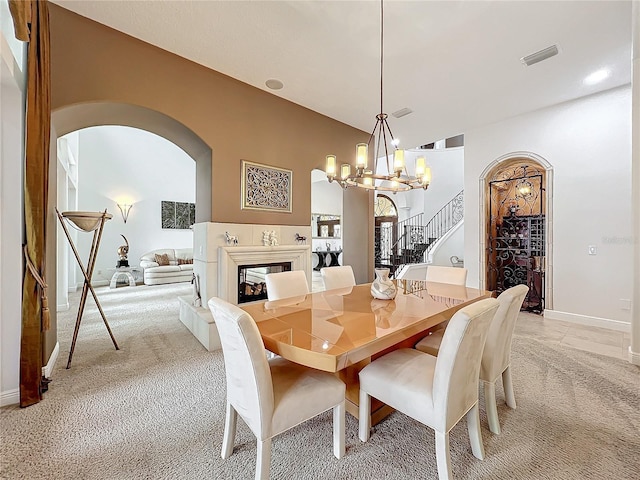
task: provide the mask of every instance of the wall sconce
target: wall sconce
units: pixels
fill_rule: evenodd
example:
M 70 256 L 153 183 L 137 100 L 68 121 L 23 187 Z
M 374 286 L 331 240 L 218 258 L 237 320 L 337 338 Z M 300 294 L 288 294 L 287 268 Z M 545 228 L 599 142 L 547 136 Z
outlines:
M 117 205 L 120 210 L 125 224 L 126 224 L 128 218 L 129 212 L 132 206 L 132 204 L 120 204 L 118 203 Z

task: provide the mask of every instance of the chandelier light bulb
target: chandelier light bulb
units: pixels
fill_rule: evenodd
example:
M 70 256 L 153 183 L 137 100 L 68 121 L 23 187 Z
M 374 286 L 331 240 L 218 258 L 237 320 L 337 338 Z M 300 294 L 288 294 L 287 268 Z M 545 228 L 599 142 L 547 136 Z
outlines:
M 327 155 L 326 158 L 326 174 L 329 179 L 333 180 L 334 177 L 335 179 L 336 173 L 336 156 L 334 155 Z
M 423 157 L 419 157 L 416 159 L 415 168 L 415 173 L 417 178 L 422 179 L 425 173 L 426 163 L 425 158 Z
M 364 170 L 363 169 L 367 168 L 368 144 L 364 143 L 360 143 L 356 145 L 356 168 Z
M 394 153 L 394 171 L 398 174 L 399 174 L 405 169 L 405 165 L 404 150 L 400 149 L 396 149 Z
M 351 174 L 351 165 L 349 164 L 342 164 L 341 167 L 341 178 L 344 182 Z

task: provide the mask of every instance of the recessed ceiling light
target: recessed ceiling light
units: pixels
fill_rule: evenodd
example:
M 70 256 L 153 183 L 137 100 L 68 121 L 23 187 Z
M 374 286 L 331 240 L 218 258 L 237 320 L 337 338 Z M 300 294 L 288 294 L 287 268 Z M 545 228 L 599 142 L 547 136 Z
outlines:
M 284 85 L 283 84 L 282 82 L 276 79 L 270 79 L 265 82 L 265 84 L 269 89 L 276 90 L 282 89 Z
M 585 78 L 583 82 L 588 85 L 593 85 L 598 83 L 609 77 L 610 73 L 609 69 L 601 69 L 594 72 L 589 75 Z

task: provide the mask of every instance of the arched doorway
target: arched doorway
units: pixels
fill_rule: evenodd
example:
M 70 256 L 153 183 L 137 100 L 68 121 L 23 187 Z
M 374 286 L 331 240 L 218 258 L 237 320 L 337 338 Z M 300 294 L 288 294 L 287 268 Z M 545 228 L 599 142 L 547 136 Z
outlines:
M 523 304 L 523 309 L 542 314 L 547 304 L 547 260 L 549 231 L 550 223 L 548 219 L 548 190 L 549 170 L 530 155 L 524 156 L 514 155 L 495 163 L 483 177 L 484 188 L 485 230 L 484 238 L 486 247 L 484 252 L 485 288 L 499 293 L 515 285 L 524 284 L 529 287 L 529 292 Z
M 136 105 L 127 104 L 94 102 L 69 106 L 52 112 L 52 125 L 56 135 L 60 137 L 68 133 L 89 127 L 107 125 L 115 125 L 132 127 L 148 131 L 166 139 L 180 147 L 196 162 L 196 223 L 211 221 L 212 201 L 211 189 L 212 181 L 212 149 L 194 132 L 185 125 L 160 112 Z
M 374 205 L 375 224 L 374 235 L 374 244 L 375 268 L 392 268 L 393 263 L 391 259 L 393 252 L 393 246 L 397 240 L 397 230 L 395 227 L 398 222 L 398 211 L 394 202 L 388 196 L 381 194 L 377 194 Z

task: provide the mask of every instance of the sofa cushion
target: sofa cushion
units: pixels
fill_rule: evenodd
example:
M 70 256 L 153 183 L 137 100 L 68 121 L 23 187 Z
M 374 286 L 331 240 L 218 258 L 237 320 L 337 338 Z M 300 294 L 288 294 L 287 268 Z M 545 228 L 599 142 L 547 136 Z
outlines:
M 167 254 L 169 261 L 176 260 L 175 255 L 175 249 L 156 249 L 142 255 L 140 259 L 142 261 L 148 261 L 155 262 L 155 254 Z
M 144 272 L 145 277 L 152 274 L 159 274 L 176 275 L 176 273 L 181 271 L 179 266 L 175 266 L 165 265 L 167 266 L 162 266 L 146 268 Z
M 155 262 L 160 266 L 166 266 L 170 265 L 170 260 L 167 254 L 160 254 L 156 253 L 154 256 L 155 258 Z
M 193 264 L 183 264 L 178 266 L 179 269 L 184 272 L 192 272 L 193 270 Z
M 183 259 L 178 257 L 177 262 L 178 265 L 182 265 L 193 264 L 193 260 L 192 258 L 188 259 Z

